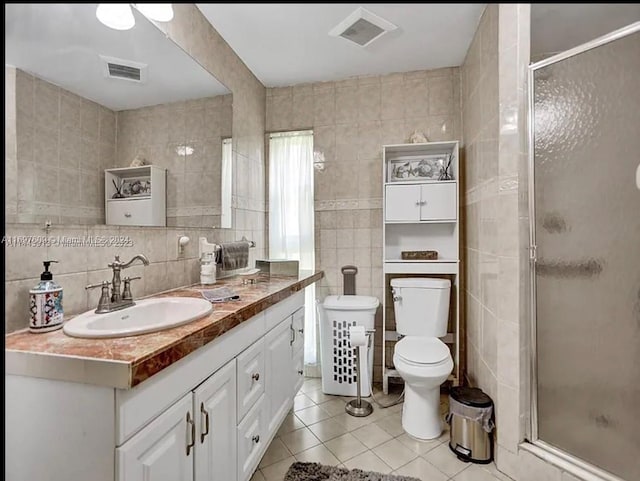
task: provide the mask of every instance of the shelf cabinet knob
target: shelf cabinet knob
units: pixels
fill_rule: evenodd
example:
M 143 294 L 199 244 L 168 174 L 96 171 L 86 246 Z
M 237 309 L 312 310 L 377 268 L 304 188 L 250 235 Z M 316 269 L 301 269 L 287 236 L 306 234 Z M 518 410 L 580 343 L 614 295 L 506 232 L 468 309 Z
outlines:
M 260 375 L 259 373 L 255 373 L 252 375 L 252 379 L 255 381 L 258 381 L 260 379 Z
M 123 215 L 128 218 L 132 217 L 132 214 L 128 212 L 127 212 Z

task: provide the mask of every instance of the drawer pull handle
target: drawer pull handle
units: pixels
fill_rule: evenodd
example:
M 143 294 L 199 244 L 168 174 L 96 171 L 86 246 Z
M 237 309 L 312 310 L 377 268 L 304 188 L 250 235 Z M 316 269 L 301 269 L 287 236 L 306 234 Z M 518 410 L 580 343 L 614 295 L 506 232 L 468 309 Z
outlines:
M 293 345 L 295 341 L 296 337 L 296 332 L 292 325 L 289 326 L 292 334 L 292 337 L 290 341 L 290 345 Z
M 123 215 L 128 218 L 132 217 L 132 214 L 128 212 Z
M 255 373 L 251 376 L 254 381 L 258 381 L 260 379 L 260 375 L 259 373 Z
M 200 428 L 202 429 L 201 438 L 200 436 L 201 442 L 202 443 L 204 443 L 205 436 L 209 434 L 209 414 L 205 408 L 204 407 L 204 403 L 201 403 L 200 410 L 203 415 L 205 420 L 204 425 L 204 429 Z
M 304 371 L 303 370 L 299 370 L 297 371 L 299 375 L 303 375 Z
M 252 441 L 257 444 L 258 443 L 260 442 L 260 436 L 258 435 L 256 435 L 252 437 Z
M 195 444 L 195 424 L 193 420 L 189 411 L 186 416 L 186 421 L 187 425 L 186 434 L 187 441 L 186 450 L 186 455 L 189 456 L 191 451 Z M 191 441 L 188 440 L 191 439 Z

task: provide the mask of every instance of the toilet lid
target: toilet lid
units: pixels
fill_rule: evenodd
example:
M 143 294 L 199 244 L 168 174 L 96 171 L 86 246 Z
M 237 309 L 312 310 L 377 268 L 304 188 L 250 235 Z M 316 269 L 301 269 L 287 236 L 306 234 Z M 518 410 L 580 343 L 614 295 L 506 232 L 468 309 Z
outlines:
M 395 353 L 399 356 L 407 361 L 418 364 L 435 364 L 443 361 L 450 357 L 450 351 L 446 344 L 437 338 L 429 337 L 405 337 L 398 342 L 395 347 Z

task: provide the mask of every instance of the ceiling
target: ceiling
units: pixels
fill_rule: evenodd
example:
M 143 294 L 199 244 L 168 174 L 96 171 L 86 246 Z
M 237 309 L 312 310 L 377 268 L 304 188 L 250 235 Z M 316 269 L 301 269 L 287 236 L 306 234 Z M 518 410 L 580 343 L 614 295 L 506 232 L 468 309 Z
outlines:
M 135 28 L 125 31 L 112 30 L 100 23 L 95 16 L 97 4 L 7 4 L 5 8 L 5 63 L 16 67 L 111 109 L 122 110 L 229 93 L 230 91 L 166 36 L 137 10 L 133 9 L 136 20 Z M 106 77 L 99 55 L 103 55 L 148 64 L 148 81 L 142 84 Z
M 640 4 L 531 4 L 531 54 L 533 59 L 548 54 L 564 51 L 599 37 L 636 21 L 640 21 Z
M 226 4 L 197 4 L 199 9 L 262 83 L 269 87 L 291 85 L 308 82 L 337 80 L 359 75 L 372 75 L 461 65 L 474 35 L 485 4 Z M 327 33 L 360 6 L 396 25 L 398 29 L 388 33 L 364 48 L 340 37 L 331 37 Z

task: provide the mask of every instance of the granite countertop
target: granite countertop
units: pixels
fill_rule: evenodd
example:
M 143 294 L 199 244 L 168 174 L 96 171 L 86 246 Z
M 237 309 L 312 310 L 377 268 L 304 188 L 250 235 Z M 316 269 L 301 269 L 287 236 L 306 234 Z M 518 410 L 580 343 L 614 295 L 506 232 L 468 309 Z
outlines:
M 323 271 L 311 272 L 301 272 L 298 277 L 260 275 L 257 283 L 244 285 L 239 276 L 219 280 L 214 286 L 195 285 L 166 292 L 149 297 L 163 297 L 176 296 L 201 298 L 201 290 L 225 286 L 233 288 L 240 296 L 240 300 L 214 304 L 212 314 L 182 326 L 151 333 L 128 337 L 104 339 L 86 339 L 67 336 L 61 329 L 52 332 L 33 334 L 26 330 L 5 335 L 6 374 L 21 375 L 95 384 L 103 386 L 127 389 L 137 385 L 247 320 L 324 277 Z

